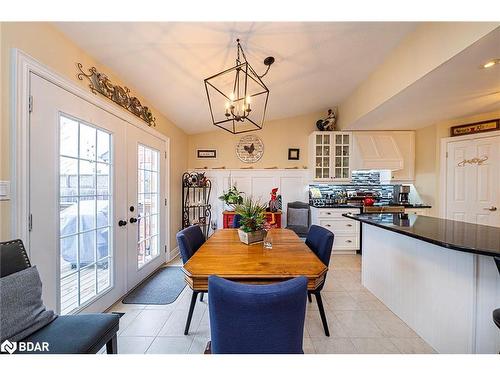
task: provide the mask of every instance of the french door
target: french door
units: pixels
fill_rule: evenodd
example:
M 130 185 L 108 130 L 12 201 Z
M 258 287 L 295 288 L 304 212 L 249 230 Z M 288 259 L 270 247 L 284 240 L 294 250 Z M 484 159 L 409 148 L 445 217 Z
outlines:
M 166 171 L 165 154 L 165 142 L 32 73 L 30 80 L 33 107 L 30 117 L 30 235 L 29 239 L 30 257 L 42 276 L 44 304 L 61 314 L 98 311 L 103 311 L 162 263 L 165 259 L 164 230 L 160 230 L 165 224 L 165 205 L 159 205 L 160 197 L 165 197 L 164 171 Z M 147 220 L 146 215 L 145 200 L 140 198 L 138 186 L 146 184 L 144 173 L 147 169 Z M 129 263 L 135 256 L 137 266 L 139 249 L 143 250 L 140 267 L 132 267 Z M 149 164 L 144 163 L 145 148 L 151 151 L 147 153 Z M 140 242 L 140 228 L 147 237 Z M 154 149 L 156 158 L 151 162 Z M 153 207 L 152 196 L 157 204 Z
M 128 243 L 130 248 L 127 261 L 127 284 L 129 289 L 133 287 L 157 268 L 165 261 L 165 231 L 160 231 L 160 223 L 165 223 L 165 209 L 166 205 L 165 188 L 165 180 L 159 171 L 166 170 L 166 155 L 165 142 L 146 133 L 134 127 L 128 127 L 127 131 L 128 165 L 128 200 L 129 204 L 128 211 L 129 218 Z

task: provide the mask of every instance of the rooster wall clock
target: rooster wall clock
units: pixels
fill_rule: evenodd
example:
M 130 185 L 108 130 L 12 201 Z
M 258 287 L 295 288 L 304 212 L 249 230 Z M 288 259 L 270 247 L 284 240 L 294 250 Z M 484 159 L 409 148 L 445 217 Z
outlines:
M 254 135 L 246 135 L 241 138 L 236 147 L 236 153 L 238 157 L 242 162 L 249 163 L 254 163 L 261 159 L 263 155 L 264 150 L 264 146 L 262 140 L 258 137 Z

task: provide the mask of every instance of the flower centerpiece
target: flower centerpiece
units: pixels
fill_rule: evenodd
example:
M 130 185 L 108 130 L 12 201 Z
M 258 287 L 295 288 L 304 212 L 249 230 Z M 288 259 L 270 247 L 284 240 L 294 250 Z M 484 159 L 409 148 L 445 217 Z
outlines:
M 265 214 L 266 210 L 266 206 L 257 201 L 252 200 L 252 198 L 245 198 L 241 204 L 236 205 L 235 209 L 235 213 L 241 217 L 240 222 L 240 227 L 238 230 L 239 237 L 242 242 L 246 244 L 262 241 L 265 234 L 264 225 L 266 222 Z
M 238 191 L 238 190 L 235 185 L 226 192 L 222 192 L 224 194 L 217 198 L 223 201 L 225 205 L 225 209 L 228 211 L 234 211 L 235 206 L 243 203 L 243 199 L 242 192 Z

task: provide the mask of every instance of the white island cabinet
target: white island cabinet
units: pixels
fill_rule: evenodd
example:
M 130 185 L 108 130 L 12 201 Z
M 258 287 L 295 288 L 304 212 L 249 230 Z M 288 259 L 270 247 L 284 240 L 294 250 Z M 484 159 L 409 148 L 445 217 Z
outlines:
M 383 214 L 378 216 L 360 215 L 352 219 L 362 221 L 362 284 L 439 353 L 498 353 L 500 349 L 500 331 L 493 321 L 491 312 L 500 307 L 500 275 L 493 258 L 500 255 L 500 228 L 473 224 L 419 215 L 410 215 L 406 218 L 396 214 Z
M 355 254 L 360 247 L 360 227 L 359 223 L 341 215 L 349 213 L 352 214 L 360 214 L 360 208 L 321 208 L 311 207 L 311 224 L 320 226 L 329 230 L 335 235 L 332 250 L 335 254 Z

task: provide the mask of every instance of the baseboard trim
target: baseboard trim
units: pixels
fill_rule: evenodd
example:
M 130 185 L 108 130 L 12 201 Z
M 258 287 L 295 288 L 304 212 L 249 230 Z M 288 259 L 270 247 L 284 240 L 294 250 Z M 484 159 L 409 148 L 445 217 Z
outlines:
M 170 252 L 169 256 L 169 260 L 167 261 L 172 261 L 174 259 L 178 256 L 179 256 L 180 252 L 179 247 L 177 246 Z

